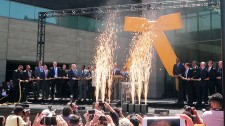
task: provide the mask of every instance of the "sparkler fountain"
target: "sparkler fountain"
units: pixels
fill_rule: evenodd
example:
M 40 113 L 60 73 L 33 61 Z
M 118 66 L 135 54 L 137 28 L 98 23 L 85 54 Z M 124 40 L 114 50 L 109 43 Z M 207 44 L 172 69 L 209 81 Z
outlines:
M 94 61 L 96 65 L 96 93 L 95 91 L 96 97 L 96 101 L 98 101 L 100 97 L 103 102 L 104 102 L 106 97 L 105 95 L 106 93 L 106 88 L 108 85 L 108 99 L 110 103 L 111 94 L 112 78 L 113 63 L 114 55 L 114 51 L 116 48 L 117 44 L 117 40 L 116 31 L 117 31 L 115 21 L 114 22 L 116 14 L 111 14 L 109 19 L 107 21 L 106 27 L 104 31 L 97 37 L 97 40 L 98 44 L 96 48 L 96 54 L 94 58 Z M 107 86 L 105 85 L 108 84 Z

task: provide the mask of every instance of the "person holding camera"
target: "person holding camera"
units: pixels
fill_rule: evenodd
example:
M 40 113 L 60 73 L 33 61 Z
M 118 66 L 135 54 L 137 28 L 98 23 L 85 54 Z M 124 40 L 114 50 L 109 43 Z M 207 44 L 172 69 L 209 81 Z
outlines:
M 34 120 L 34 122 L 32 126 L 47 126 L 51 125 L 58 126 L 68 126 L 67 122 L 65 121 L 61 115 L 55 115 L 54 111 L 51 111 L 47 109 L 43 110 L 41 114 L 37 114 Z
M 31 126 L 30 121 L 28 118 L 25 123 L 25 121 L 24 121 L 22 117 L 23 113 L 24 110 L 22 106 L 16 106 L 14 109 L 13 114 L 8 116 L 6 119 L 6 125 L 4 126 Z
M 130 119 L 130 121 L 133 125 L 134 126 L 142 126 L 142 117 L 138 114 L 132 114 L 130 115 L 129 115 L 126 117 L 129 121 Z
M 216 93 L 214 94 L 210 96 L 209 95 L 210 108 L 212 108 L 208 111 L 205 111 L 202 116 L 202 118 L 198 115 L 196 111 L 195 112 L 196 118 L 197 116 L 198 123 L 203 124 L 207 126 L 223 126 L 224 124 L 224 117 L 222 105 L 223 105 L 223 97 L 220 93 Z

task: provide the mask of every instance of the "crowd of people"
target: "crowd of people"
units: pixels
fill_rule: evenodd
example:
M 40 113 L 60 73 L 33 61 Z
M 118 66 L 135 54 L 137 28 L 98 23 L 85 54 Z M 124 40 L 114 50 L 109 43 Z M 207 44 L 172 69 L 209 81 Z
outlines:
M 37 113 L 35 119 L 31 121 L 30 116 L 30 109 L 25 108 L 22 106 L 15 106 L 13 113 L 8 116 L 9 117 L 0 116 L 0 126 L 46 126 L 50 125 L 61 126 L 172 126 L 171 121 L 166 119 L 162 120 L 156 119 L 153 121 L 145 123 L 147 116 L 145 115 L 141 115 L 132 113 L 125 116 L 123 112 L 119 108 L 115 108 L 111 107 L 109 103 L 105 102 L 95 102 L 93 109 L 86 110 L 85 114 L 81 115 L 78 110 L 78 106 L 74 103 L 70 102 L 63 108 L 62 112 L 57 113 L 49 107 L 48 109 L 44 109 L 41 113 Z M 201 117 L 194 107 L 190 107 L 186 106 L 183 113 L 178 113 L 172 116 L 179 118 L 185 122 L 183 126 L 224 126 L 223 109 L 223 97 L 220 93 L 215 93 L 209 97 L 210 107 L 212 108 L 208 111 L 205 111 Z M 180 126 L 180 123 L 174 125 Z M 86 120 L 82 120 L 83 117 Z
M 179 89 L 178 103 L 179 103 L 183 104 L 186 99 L 188 103 L 191 107 L 195 101 L 197 106 L 200 106 L 204 104 L 208 104 L 208 96 L 214 94 L 214 93 L 218 93 L 222 94 L 222 61 L 218 61 L 218 68 L 214 67 L 213 62 L 211 60 L 206 63 L 207 62 L 200 62 L 200 66 L 199 67 L 197 61 L 192 61 L 192 63 L 181 63 L 179 58 L 176 58 L 176 63 L 173 68 L 173 73 L 176 79 L 177 85 L 179 86 L 178 91 Z

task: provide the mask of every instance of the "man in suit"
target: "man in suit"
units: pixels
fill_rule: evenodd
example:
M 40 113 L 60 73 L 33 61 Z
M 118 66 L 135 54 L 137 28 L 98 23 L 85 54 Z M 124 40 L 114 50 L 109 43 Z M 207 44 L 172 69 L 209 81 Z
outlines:
M 78 98 L 78 72 L 76 66 L 76 64 L 71 64 L 71 69 L 68 73 L 69 83 L 70 93 L 70 97 L 71 101 L 76 101 Z
M 22 79 L 23 81 L 23 73 L 22 69 L 23 71 L 23 66 L 21 65 L 20 64 L 16 70 L 14 70 L 13 75 L 13 81 L 14 85 L 13 86 L 14 90 L 13 88 L 14 92 L 14 96 L 13 94 L 14 98 L 14 102 L 18 102 L 19 98 L 19 94 L 20 96 L 19 92 L 21 91 L 19 88 L 19 84 Z
M 178 83 L 179 87 L 178 95 L 178 99 L 177 103 L 179 103 L 183 104 L 185 97 L 185 83 L 181 83 L 183 82 L 181 78 L 180 77 L 184 71 L 184 67 L 182 63 L 181 63 L 179 58 L 176 58 L 176 64 L 174 64 L 173 69 L 173 74 Z
M 198 65 L 197 66 L 198 62 L 196 61 L 192 61 L 192 78 L 191 79 L 194 87 L 193 96 L 194 101 L 196 101 L 197 97 L 198 85 L 200 82 L 199 81 L 195 81 L 199 79 L 200 71 L 200 69 Z
M 43 79 L 42 86 L 42 100 L 47 100 L 49 97 L 50 83 L 50 81 L 48 80 L 50 76 L 49 71 L 47 65 L 44 65 L 43 67 L 43 71 L 41 75 L 41 79 Z
M 211 61 L 212 60 L 208 61 L 208 69 L 207 67 L 209 79 L 208 82 L 208 87 L 210 95 L 213 95 L 215 92 L 216 78 L 216 70 L 213 66 L 213 62 Z
M 216 92 L 222 94 L 222 61 L 219 61 L 218 64 L 218 69 L 216 75 Z
M 40 94 L 39 95 L 40 91 L 40 87 L 42 87 L 42 80 L 38 80 L 35 82 L 33 82 L 33 87 L 34 99 L 37 100 L 38 99 Z M 41 77 L 41 75 L 43 71 L 42 61 L 40 61 L 39 60 L 38 65 L 35 69 L 35 77 L 36 79 L 40 79 Z
M 67 67 L 65 63 L 64 65 L 63 63 L 62 68 L 60 72 L 60 77 L 63 79 L 60 79 L 60 83 L 61 87 L 62 98 L 67 98 L 69 89 L 68 84 L 68 70 L 66 69 Z
M 89 75 L 89 74 L 88 70 L 85 69 L 85 65 L 82 65 L 81 68 L 82 69 L 78 71 L 78 75 L 79 79 L 78 83 L 79 89 L 79 98 L 78 99 L 82 101 L 85 100 L 86 100 L 87 96 L 87 78 Z
M 190 68 L 190 64 L 189 63 L 185 63 L 184 66 L 185 67 L 185 71 L 182 75 L 183 82 L 185 83 L 186 87 L 185 89 L 187 90 L 185 91 L 188 97 L 188 105 L 192 106 L 193 104 L 193 84 L 191 80 L 190 82 L 190 80 L 192 76 L 192 68 Z
M 15 92 L 13 91 L 13 83 L 11 79 L 10 82 L 7 82 L 7 85 L 6 85 L 6 94 L 8 95 L 7 100 L 8 102 L 13 102 L 13 93 Z M 11 82 L 11 83 L 10 83 Z
M 57 97 L 61 98 L 61 88 L 58 77 L 59 77 L 60 73 L 60 69 L 61 68 L 57 67 L 57 63 L 55 60 L 53 63 L 53 66 L 50 70 L 50 77 L 54 79 L 51 80 L 51 100 L 54 100 L 55 96 L 55 86 L 56 88 L 56 93 Z
M 23 80 L 27 80 L 27 82 L 23 82 L 22 84 L 24 85 L 22 85 L 23 93 L 22 101 L 27 101 L 27 96 L 30 90 L 29 90 L 32 83 L 33 82 L 29 81 L 32 77 L 32 71 L 30 65 L 26 65 L 26 70 L 23 71 Z
M 206 63 L 205 62 L 201 62 L 200 65 L 200 75 L 199 73 L 200 83 L 198 84 L 197 97 L 197 105 L 201 105 L 202 103 L 202 94 L 203 96 L 204 102 L 205 104 L 208 103 L 208 87 L 207 80 L 209 79 L 208 76 L 208 72 L 206 67 Z
M 121 99 L 121 88 L 120 79 L 122 78 L 118 78 L 121 74 L 119 69 L 117 68 L 118 66 L 116 62 L 114 65 L 113 74 L 114 78 L 113 76 L 112 88 L 113 92 L 113 97 L 114 101 Z

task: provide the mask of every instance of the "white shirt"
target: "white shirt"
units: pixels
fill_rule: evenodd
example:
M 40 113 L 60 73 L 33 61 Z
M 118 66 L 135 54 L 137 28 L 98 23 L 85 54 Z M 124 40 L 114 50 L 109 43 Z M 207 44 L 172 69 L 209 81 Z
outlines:
M 17 117 L 19 121 L 19 126 L 26 126 L 27 125 L 26 121 L 25 123 L 21 116 L 13 115 L 9 115 L 6 119 L 6 125 L 4 126 L 18 126 L 17 123 Z
M 224 119 L 223 115 L 224 117 L 223 111 L 219 111 L 211 110 L 212 111 L 207 111 L 203 113 L 203 118 L 202 116 L 204 124 L 207 126 L 224 126 L 224 120 L 222 119 Z

